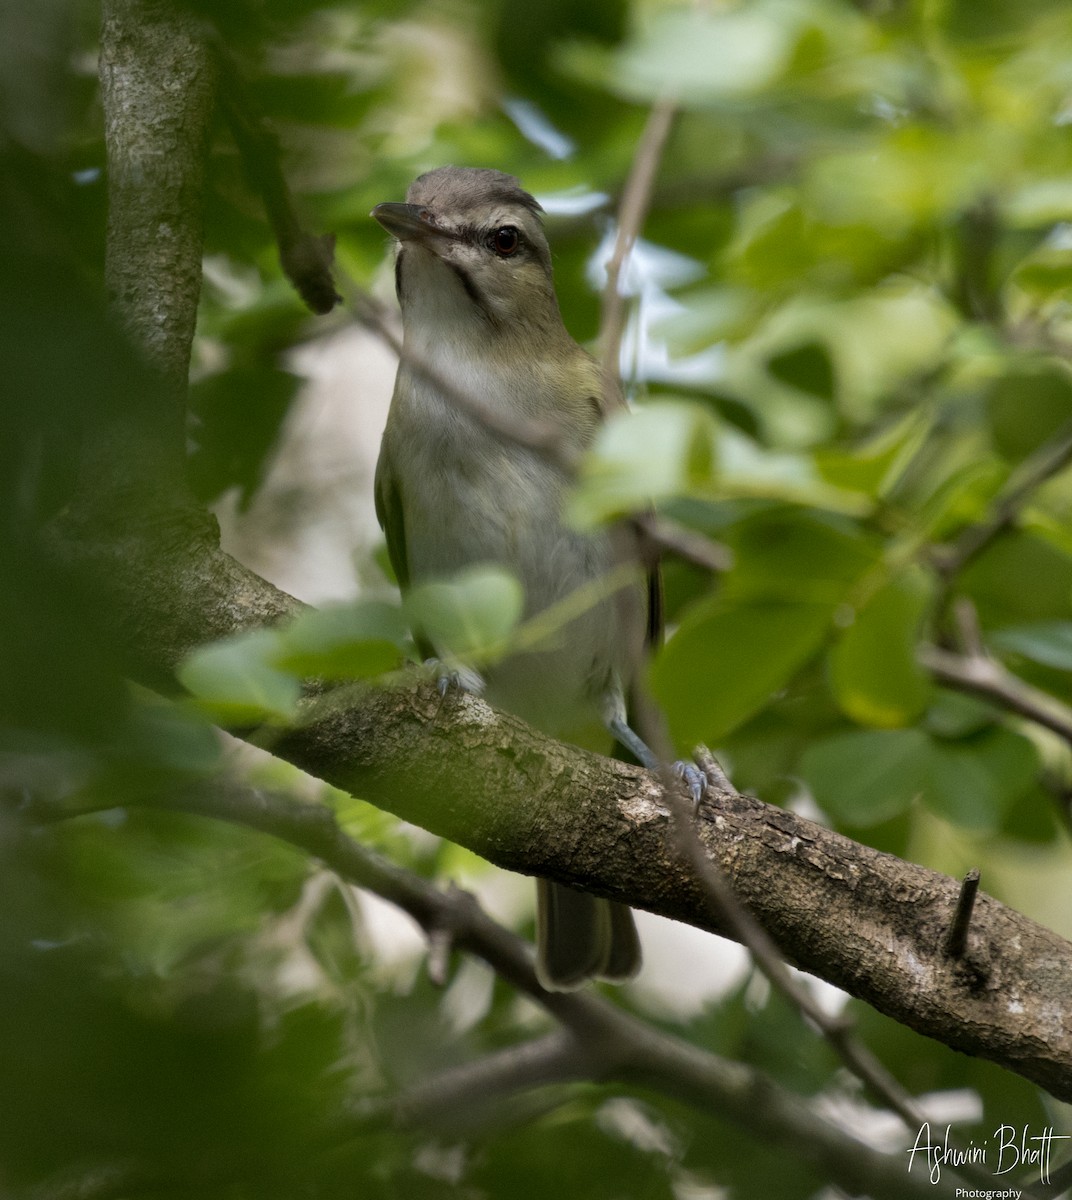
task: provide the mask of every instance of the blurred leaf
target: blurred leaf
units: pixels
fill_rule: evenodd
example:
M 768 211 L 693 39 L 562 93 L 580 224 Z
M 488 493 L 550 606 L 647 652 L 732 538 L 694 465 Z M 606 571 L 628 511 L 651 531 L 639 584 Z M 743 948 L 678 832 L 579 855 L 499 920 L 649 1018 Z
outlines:
M 1035 622 L 1067 619 L 1072 588 L 1072 557 L 1044 538 L 1028 530 L 1012 530 L 993 543 L 960 574 L 960 587 L 975 604 L 984 628 L 1021 625 Z
M 1040 761 L 1033 745 L 1027 738 L 1003 728 L 994 728 L 972 738 L 959 742 L 933 742 L 930 748 L 923 799 L 929 808 L 943 818 L 964 828 L 986 833 L 996 833 L 1006 812 L 1027 790 L 1037 777 Z
M 800 763 L 800 770 L 819 805 L 834 818 L 851 826 L 863 827 L 890 819 L 905 809 L 923 790 L 930 743 L 925 734 L 915 729 L 852 731 L 816 743 L 805 751 Z
M 600 429 L 595 444 L 583 463 L 580 485 L 569 500 L 568 518 L 587 528 L 611 517 L 646 509 L 651 503 L 708 486 L 715 457 L 716 425 L 710 413 L 700 405 L 677 401 L 658 401 L 615 414 Z
M 201 500 L 213 500 L 230 487 L 240 488 L 242 505 L 246 506 L 262 480 L 270 454 L 299 383 L 296 375 L 261 364 L 231 368 L 221 373 L 208 376 L 191 387 L 191 408 L 201 422 L 195 433 L 196 446 L 190 462 L 190 478 Z
M 226 725 L 254 724 L 264 720 L 288 721 L 294 718 L 300 693 L 300 683 L 296 678 L 274 665 L 278 649 L 278 635 L 274 630 L 258 629 L 198 648 L 186 658 L 177 671 L 180 682 L 193 694 L 212 717 Z
M 797 32 L 784 9 L 779 13 L 773 5 L 756 5 L 750 9 L 704 10 L 668 9 L 658 14 L 652 26 L 619 53 L 613 77 L 620 90 L 633 97 L 651 100 L 664 94 L 669 80 L 674 80 L 676 95 L 686 104 L 753 94 L 766 88 L 789 67 Z
M 925 716 L 924 724 L 927 730 L 939 738 L 956 739 L 969 736 L 994 725 L 996 718 L 995 707 L 984 700 L 958 692 L 939 688 Z
M 833 400 L 835 390 L 835 372 L 828 348 L 821 341 L 813 340 L 804 343 L 793 349 L 780 352 L 768 360 L 768 370 L 779 380 L 826 400 Z
M 740 601 L 774 599 L 827 605 L 831 611 L 846 598 L 849 587 L 877 562 L 875 546 L 854 523 L 810 509 L 779 505 L 760 510 L 721 532 L 721 537 L 734 553 L 735 568 L 724 576 L 723 587 L 726 595 Z
M 327 680 L 364 678 L 379 675 L 397 666 L 407 637 L 407 625 L 401 609 L 396 605 L 374 600 L 359 600 L 350 604 L 331 605 L 305 611 L 280 632 L 278 646 L 272 661 L 281 669 L 298 676 L 318 677 Z
M 717 741 L 757 712 L 816 653 L 829 631 L 833 615 L 854 583 L 874 562 L 873 547 L 852 529 L 805 510 L 781 507 L 755 513 L 722 534 L 734 553 L 735 567 L 725 575 L 719 595 L 698 604 L 684 615 L 680 627 L 652 665 L 652 687 L 681 746 Z
M 904 809 L 918 796 L 938 815 L 959 826 L 984 833 L 996 832 L 1010 806 L 1023 796 L 1036 777 L 1039 765 L 1036 751 L 1028 739 L 1003 728 L 991 728 L 973 737 L 957 741 L 936 740 L 916 729 L 849 732 L 815 744 L 802 757 L 800 770 L 821 807 L 839 820 L 853 826 L 865 826 L 888 819 Z
M 1072 621 L 1049 621 L 1020 626 L 1007 627 L 987 633 L 987 641 L 996 649 L 1020 655 L 1033 661 L 1059 670 L 1072 671 Z
M 221 746 L 218 732 L 203 715 L 185 706 L 139 691 L 119 748 L 122 757 L 157 769 L 202 773 L 221 764 Z
M 907 460 L 917 451 L 926 436 L 927 428 L 916 414 L 910 414 L 904 420 L 861 445 L 850 449 L 832 446 L 818 447 L 815 453 L 815 463 L 823 478 L 838 487 L 862 491 L 869 495 L 879 496 L 885 492 Z
M 931 579 L 920 569 L 911 569 L 894 577 L 869 599 L 834 646 L 830 656 L 831 687 L 845 714 L 861 724 L 887 727 L 905 725 L 915 720 L 927 706 L 933 689 L 930 678 L 917 661 L 916 653 L 921 625 L 934 592 Z
M 511 573 L 494 566 L 475 566 L 459 572 L 449 581 L 429 583 L 411 589 L 404 598 L 404 610 L 412 626 L 426 636 L 441 653 L 448 653 L 466 662 L 478 662 L 483 658 L 501 653 L 505 642 L 516 627 L 523 611 L 524 597 L 520 583 Z
M 1057 364 L 1017 365 L 995 381 L 987 396 L 988 410 L 995 447 L 1006 459 L 1017 461 L 1027 456 L 1063 429 L 1072 427 L 1072 378 L 1066 370 Z
M 714 743 L 756 713 L 820 647 L 830 622 L 830 608 L 820 603 L 783 601 L 728 602 L 720 598 L 694 608 L 652 664 L 651 690 L 667 716 L 679 746 L 687 747 L 701 742 Z

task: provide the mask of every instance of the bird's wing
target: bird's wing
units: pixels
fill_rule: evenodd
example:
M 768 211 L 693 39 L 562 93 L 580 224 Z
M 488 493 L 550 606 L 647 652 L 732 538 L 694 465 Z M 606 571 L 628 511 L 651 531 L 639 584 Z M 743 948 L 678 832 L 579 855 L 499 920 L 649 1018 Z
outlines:
M 388 457 L 382 449 L 376 467 L 374 491 L 376 516 L 385 535 L 389 558 L 400 588 L 404 591 L 410 586 L 410 576 L 406 545 L 404 510 L 399 486 L 390 468 Z
M 661 567 L 657 561 L 648 571 L 647 580 L 648 605 L 646 631 L 646 644 L 652 649 L 656 649 L 662 645 L 664 630 L 664 593 Z

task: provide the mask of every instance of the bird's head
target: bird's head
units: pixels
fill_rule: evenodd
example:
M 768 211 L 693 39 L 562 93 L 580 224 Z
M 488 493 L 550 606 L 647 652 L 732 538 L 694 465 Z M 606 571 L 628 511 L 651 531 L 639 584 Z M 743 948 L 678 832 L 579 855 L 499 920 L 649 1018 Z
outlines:
M 495 170 L 446 166 L 422 175 L 409 187 L 405 203 L 388 202 L 377 205 L 370 214 L 400 242 L 396 268 L 397 290 L 407 331 L 419 326 L 424 334 L 477 332 L 487 338 L 559 334 L 562 325 L 553 284 L 550 252 L 540 217 L 541 207 L 514 177 Z

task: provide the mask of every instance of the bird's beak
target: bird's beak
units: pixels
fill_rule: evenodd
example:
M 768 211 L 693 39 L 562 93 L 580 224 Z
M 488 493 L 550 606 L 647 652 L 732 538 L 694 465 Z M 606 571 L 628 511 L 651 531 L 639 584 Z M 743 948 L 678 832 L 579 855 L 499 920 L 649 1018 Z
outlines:
M 434 215 L 429 209 L 416 205 L 394 202 L 385 202 L 375 206 L 370 215 L 380 223 L 389 233 L 402 242 L 413 241 L 431 246 L 444 239 L 452 239 L 455 235 L 451 232 L 438 226 Z

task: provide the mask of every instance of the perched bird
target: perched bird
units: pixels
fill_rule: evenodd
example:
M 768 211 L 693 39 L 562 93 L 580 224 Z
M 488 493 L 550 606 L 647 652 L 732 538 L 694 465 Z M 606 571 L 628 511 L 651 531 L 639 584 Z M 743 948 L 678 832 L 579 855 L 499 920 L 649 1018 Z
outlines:
M 633 561 L 638 565 L 538 648 L 512 654 L 486 670 L 488 702 L 518 715 L 548 734 L 578 741 L 583 727 L 599 724 L 646 766 L 655 767 L 657 758 L 627 724 L 627 700 L 643 660 L 645 645 L 660 629 L 657 575 L 644 576 L 635 533 L 626 523 L 594 533 L 574 530 L 562 521 L 563 502 L 572 481 L 570 463 L 591 443 L 608 406 L 601 368 L 564 329 L 554 288 L 550 252 L 537 203 L 513 177 L 495 170 L 444 167 L 420 176 L 409 188 L 405 203 L 380 203 L 371 214 L 397 241 L 396 284 L 403 320 L 403 349 L 376 472 L 376 510 L 401 589 L 449 576 L 466 566 L 491 563 L 512 570 L 524 587 L 526 617 L 538 613 Z M 590 979 L 627 980 L 639 970 L 642 954 L 629 908 L 547 880 L 538 880 L 537 967 L 542 984 L 562 991 Z M 552 429 L 555 451 L 527 442 L 523 430 Z M 697 791 L 699 772 L 691 767 L 690 785 Z

